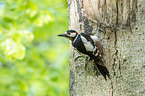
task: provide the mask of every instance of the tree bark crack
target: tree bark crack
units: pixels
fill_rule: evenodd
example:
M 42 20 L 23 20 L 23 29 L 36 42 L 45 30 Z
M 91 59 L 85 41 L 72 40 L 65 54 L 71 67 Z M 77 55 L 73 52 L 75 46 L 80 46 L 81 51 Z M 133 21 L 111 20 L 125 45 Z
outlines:
M 116 0 L 116 26 L 118 26 L 118 0 Z

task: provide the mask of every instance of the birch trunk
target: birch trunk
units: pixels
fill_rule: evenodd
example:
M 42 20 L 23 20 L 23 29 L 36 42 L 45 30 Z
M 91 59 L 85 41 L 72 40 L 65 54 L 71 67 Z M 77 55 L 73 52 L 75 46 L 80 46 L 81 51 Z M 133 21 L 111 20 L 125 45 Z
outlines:
M 80 54 L 70 45 L 70 96 L 143 96 L 145 93 L 145 0 L 88 0 L 68 0 L 69 20 L 70 29 L 73 29 L 80 33 L 83 32 L 88 32 L 97 33 L 98 24 L 102 23 L 101 29 L 105 29 L 106 33 L 100 33 L 99 36 L 102 40 L 103 45 L 104 49 L 104 56 L 105 63 L 109 71 L 111 76 L 111 80 L 105 81 L 102 75 L 96 76 L 93 65 L 91 61 L 89 62 L 86 71 L 84 66 L 87 61 L 85 58 L 80 58 L 75 61 L 74 62 L 74 58 Z

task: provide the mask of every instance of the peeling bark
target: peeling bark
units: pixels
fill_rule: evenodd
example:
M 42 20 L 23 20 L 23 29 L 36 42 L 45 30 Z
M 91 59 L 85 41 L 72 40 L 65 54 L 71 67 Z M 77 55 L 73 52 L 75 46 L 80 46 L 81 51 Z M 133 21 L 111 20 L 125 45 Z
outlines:
M 79 53 L 70 45 L 70 96 L 143 96 L 145 93 L 145 55 L 144 57 L 145 51 L 145 27 L 144 29 L 145 23 L 145 0 L 136 1 L 138 0 L 68 0 L 69 19 L 70 29 L 74 29 L 78 32 L 86 32 L 97 33 L 98 24 L 102 23 L 101 29 L 105 29 L 106 33 L 100 33 L 99 36 L 102 40 L 104 51 L 104 56 L 105 63 L 110 72 L 111 80 L 105 81 L 103 77 L 98 72 L 97 77 L 94 71 L 93 63 L 91 61 L 89 62 L 86 71 L 84 66 L 87 61 L 85 58 L 79 58 L 74 63 L 74 59 Z

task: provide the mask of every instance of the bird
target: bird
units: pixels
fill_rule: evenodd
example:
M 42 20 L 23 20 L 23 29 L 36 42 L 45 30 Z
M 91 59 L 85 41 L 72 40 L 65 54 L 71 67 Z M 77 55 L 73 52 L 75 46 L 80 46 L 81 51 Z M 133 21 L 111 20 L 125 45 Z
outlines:
M 101 73 L 105 80 L 107 80 L 107 76 L 110 80 L 110 75 L 108 70 L 104 63 L 104 61 L 102 55 L 103 51 L 102 53 L 102 48 L 100 42 L 100 38 L 99 40 L 98 36 L 89 34 L 90 33 L 79 33 L 74 30 L 67 30 L 64 34 L 60 34 L 56 36 L 64 37 L 70 40 L 72 45 L 75 49 L 81 53 L 82 53 L 88 56 L 90 59 L 91 60 L 93 61 L 95 68 L 96 69 Z

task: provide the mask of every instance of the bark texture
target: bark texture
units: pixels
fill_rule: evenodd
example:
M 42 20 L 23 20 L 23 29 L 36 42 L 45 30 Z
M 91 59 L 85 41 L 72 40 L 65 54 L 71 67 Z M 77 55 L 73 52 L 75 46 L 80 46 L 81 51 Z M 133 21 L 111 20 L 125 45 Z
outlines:
M 79 32 L 88 32 L 97 33 L 98 24 L 102 23 L 102 27 L 100 27 L 106 31 L 106 33 L 100 33 L 99 36 L 102 40 L 103 45 L 104 49 L 104 57 L 105 63 L 110 72 L 111 80 L 105 81 L 103 77 L 99 74 L 96 76 L 92 62 L 89 62 L 86 71 L 84 66 L 87 61 L 85 58 L 80 58 L 75 61 L 74 62 L 74 58 L 80 54 L 70 45 L 70 95 L 73 96 L 143 96 L 145 93 L 145 27 L 145 1 L 143 0 L 86 0 L 68 0 L 69 19 L 70 29 L 73 29 Z

